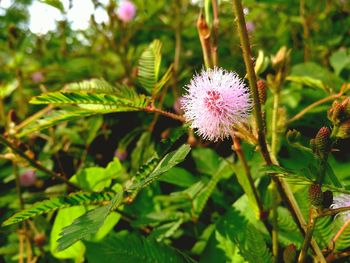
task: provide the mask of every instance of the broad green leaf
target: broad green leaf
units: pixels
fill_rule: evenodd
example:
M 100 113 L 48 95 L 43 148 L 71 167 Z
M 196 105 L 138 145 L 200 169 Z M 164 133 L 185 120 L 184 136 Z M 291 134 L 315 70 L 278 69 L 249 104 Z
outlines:
M 202 173 L 205 174 L 211 175 L 215 174 L 220 164 L 220 157 L 216 154 L 214 150 L 207 148 L 196 148 L 192 151 L 192 155 L 196 164 L 197 170 Z
M 217 184 L 220 180 L 221 179 L 233 174 L 233 170 L 231 166 L 227 161 L 223 160 L 219 166 L 216 171 L 212 176 L 209 181 L 204 188 L 200 191 L 196 197 L 193 202 L 193 211 L 194 216 L 198 218 L 202 212 L 208 200 L 212 194 L 215 189 Z
M 160 181 L 166 182 L 172 184 L 183 187 L 188 187 L 192 185 L 198 181 L 195 176 L 194 176 L 189 172 L 183 168 L 179 167 L 173 167 L 163 175 L 160 179 Z
M 288 76 L 286 79 L 292 82 L 307 86 L 314 88 L 325 89 L 325 85 L 323 84 L 321 80 L 313 78 L 309 76 Z
M 164 244 L 156 242 L 155 240 L 138 236 L 134 234 L 127 234 L 123 236 L 119 235 L 119 236 L 112 235 L 106 238 L 102 243 L 96 244 L 90 242 L 86 242 L 87 251 L 86 256 L 88 262 L 101 263 L 106 262 L 106 259 L 115 259 L 119 262 L 137 263 L 144 262 L 161 263 L 165 262 L 184 263 L 195 262 L 191 258 Z
M 59 234 L 63 228 L 69 225 L 78 217 L 85 213 L 86 209 L 82 206 L 72 207 L 66 208 L 59 210 L 54 222 L 53 225 L 50 236 L 50 250 L 53 256 L 57 258 L 64 259 L 74 258 L 76 262 L 82 262 L 84 257 L 85 249 L 85 245 L 81 242 L 75 243 L 74 245 L 62 251 L 57 250 L 58 246 L 58 242 Z
M 138 75 L 138 80 L 145 90 L 149 92 L 149 94 L 153 94 L 155 86 L 158 81 L 159 77 L 159 73 L 161 61 L 161 49 L 162 45 L 159 40 L 154 40 L 144 51 L 141 56 L 139 60 Z
M 12 82 L 5 84 L 0 85 L 0 99 L 1 99 L 5 98 L 11 94 L 18 86 L 19 85 L 18 80 L 13 80 Z
M 348 49 L 340 49 L 332 54 L 330 58 L 330 63 L 332 67 L 333 67 L 336 74 L 336 75 L 340 75 L 343 69 L 348 68 L 350 67 L 350 50 Z
M 2 226 L 5 226 L 21 222 L 27 219 L 35 217 L 44 213 L 50 212 L 54 210 L 72 206 L 93 204 L 100 203 L 104 201 L 108 201 L 112 199 L 113 195 L 111 192 L 89 193 L 79 192 L 81 193 L 75 193 L 67 196 L 57 197 L 37 203 L 30 207 L 26 209 L 15 214 L 4 222 L 3 221 Z
M 110 203 L 110 204 L 93 209 L 82 215 L 74 220 L 72 224 L 64 227 L 60 233 L 60 237 L 58 240 L 58 247 L 57 245 L 58 252 L 64 250 L 71 246 L 78 241 L 84 238 L 87 238 L 96 233 L 103 225 L 108 216 L 120 205 L 123 200 L 123 196 L 122 192 L 118 192 L 113 198 Z

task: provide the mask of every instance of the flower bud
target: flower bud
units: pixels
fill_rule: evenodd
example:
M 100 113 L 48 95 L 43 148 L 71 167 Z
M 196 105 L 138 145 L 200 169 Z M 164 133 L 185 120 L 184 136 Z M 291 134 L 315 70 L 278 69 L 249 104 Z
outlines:
M 340 103 L 336 101 L 334 101 L 332 106 L 329 110 L 327 114 L 328 118 L 333 124 L 337 125 L 344 121 L 348 119 L 350 119 L 350 98 L 347 98 Z
M 323 191 L 323 208 L 329 208 L 333 202 L 333 195 L 332 191 L 328 190 L 327 189 L 324 193 Z
M 46 238 L 44 233 L 39 233 L 35 235 L 34 238 L 34 242 L 36 246 L 41 247 L 46 243 Z
M 295 143 L 299 141 L 301 136 L 300 132 L 294 129 L 292 130 L 288 130 L 288 131 L 286 135 L 287 141 L 291 144 Z
M 130 1 L 126 0 L 122 1 L 121 1 L 117 10 L 117 15 L 119 19 L 125 23 L 127 23 L 134 19 L 134 18 L 136 14 L 136 8 L 135 4 Z
M 314 145 L 315 149 L 314 153 L 318 156 L 322 158 L 323 158 L 326 156 L 327 156 L 331 149 L 332 142 L 330 138 L 330 133 L 331 135 L 330 129 L 327 127 L 322 127 L 318 132 L 314 140 Z
M 266 88 L 265 81 L 261 79 L 257 81 L 257 85 L 259 97 L 260 102 L 263 106 L 265 104 L 267 95 L 266 92 Z
M 339 124 L 339 126 L 335 135 L 337 138 L 344 139 L 350 138 L 350 119 L 347 120 Z
M 118 158 L 121 161 L 123 161 L 127 158 L 128 154 L 126 150 L 122 148 L 118 148 L 115 152 L 114 156 Z
M 317 207 L 321 205 L 323 201 L 323 193 L 321 189 L 321 185 L 319 184 L 315 184 L 311 185 L 308 192 L 309 196 L 310 204 Z
M 32 186 L 35 183 L 36 179 L 36 174 L 34 170 L 29 170 L 24 173 L 20 175 L 19 179 L 20 183 L 21 186 L 26 187 Z
M 294 263 L 296 260 L 297 253 L 296 248 L 297 247 L 293 244 L 289 244 L 285 249 L 283 253 L 283 259 L 285 263 Z

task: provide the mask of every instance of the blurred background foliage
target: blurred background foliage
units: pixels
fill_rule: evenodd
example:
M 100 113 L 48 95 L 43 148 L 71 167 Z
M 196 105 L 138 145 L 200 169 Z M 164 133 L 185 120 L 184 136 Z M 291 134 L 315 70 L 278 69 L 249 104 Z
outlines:
M 10 122 L 21 123 L 43 107 L 29 104 L 29 99 L 44 92 L 62 89 L 66 84 L 94 78 L 102 78 L 113 84 L 122 83 L 141 92 L 143 88 L 137 78 L 139 58 L 153 40 L 160 39 L 162 46 L 161 76 L 173 62 L 174 66 L 172 78 L 166 85 L 163 109 L 180 112 L 174 105 L 192 76 L 203 68 L 202 51 L 196 27 L 196 22 L 200 11 L 206 9 L 204 1 L 181 0 L 177 1 L 133 0 L 137 8 L 136 18 L 125 24 L 115 15 L 120 1 L 92 1 L 94 8 L 105 11 L 107 20 L 99 24 L 92 14 L 87 29 L 73 29 L 66 15 L 80 1 L 73 1 L 64 6 L 59 0 L 44 0 L 39 2 L 62 13 L 62 20 L 56 21 L 56 29 L 43 33 L 33 33 L 30 29 L 30 16 L 41 16 L 29 12 L 29 7 L 38 0 L 14 0 L 0 10 L 0 133 L 8 131 Z M 233 156 L 228 142 L 213 144 L 197 141 L 190 155 L 179 167 L 171 168 L 157 183 L 142 191 L 132 204 L 111 215 L 103 233 L 57 254 L 55 249 L 59 231 L 92 207 L 80 206 L 63 209 L 35 218 L 32 222 L 37 230 L 32 233 L 33 253 L 38 256 L 39 262 L 56 262 L 63 260 L 81 261 L 85 257 L 90 262 L 105 262 L 111 243 L 123 248 L 123 242 L 131 242 L 123 251 L 133 246 L 147 250 L 139 239 L 142 234 L 166 243 L 203 262 L 238 262 L 249 261 L 265 253 L 264 247 L 254 253 L 250 251 L 271 242 L 263 230 L 256 238 L 255 228 L 263 228 L 255 216 L 257 211 L 246 208 L 251 201 L 244 193 L 237 178 L 242 169 Z M 299 0 L 245 0 L 244 6 L 255 61 L 261 51 L 267 62 L 259 76 L 264 79 L 275 71 L 270 63 L 282 46 L 291 50 L 287 77 L 281 92 L 282 117 L 289 119 L 313 102 L 340 91 L 341 86 L 350 80 L 350 2 L 345 0 Z M 25 150 L 48 168 L 76 181 L 86 190 L 100 191 L 122 182 L 133 174 L 162 147 L 161 140 L 179 131 L 178 122 L 161 117 L 153 126 L 153 115 L 141 113 L 115 113 L 81 119 L 56 126 L 21 138 L 26 145 Z M 246 75 L 233 16 L 231 2 L 222 0 L 219 4 L 219 66 L 236 71 L 241 76 Z M 4 152 L 0 161 L 0 220 L 4 220 L 20 209 L 15 185 L 15 176 L 12 162 L 8 161 Z M 301 118 L 288 125 L 288 129 L 294 128 L 301 132 L 303 144 L 307 145 L 321 126 L 330 125 L 326 112 L 332 101 L 314 108 Z M 25 205 L 67 192 L 64 186 L 37 170 L 35 182 L 22 188 Z M 312 172 L 313 156 L 289 145 L 284 135 L 285 129 L 281 134 L 279 156 L 284 167 L 296 170 L 309 168 Z M 334 153 L 330 160 L 330 167 L 346 187 L 350 184 L 350 144 L 348 139 L 336 145 L 339 152 Z M 19 236 L 14 228 L 0 228 L 0 261 L 13 262 L 19 259 Z M 244 144 L 244 149 L 265 203 L 269 204 L 270 198 L 263 176 L 261 158 L 249 144 Z M 293 241 L 299 248 L 303 239 L 297 233 L 289 234 L 297 229 L 286 209 L 281 205 L 279 221 L 281 228 L 280 242 L 284 247 Z M 306 184 L 301 180 L 293 189 L 300 204 L 304 204 L 303 213 L 307 215 L 308 204 L 305 200 Z M 324 247 L 333 232 L 327 228 L 331 223 L 322 221 L 317 237 Z M 272 98 L 270 90 L 265 107 L 269 126 L 271 116 Z M 27 172 L 32 168 L 18 162 L 19 175 Z M 208 25 L 212 25 L 212 11 L 205 11 Z M 36 244 L 39 233 L 43 236 L 43 245 Z M 157 249 L 173 253 L 177 252 L 167 247 Z M 228 158 L 234 167 L 228 168 L 224 158 Z M 234 241 L 229 238 L 232 233 L 240 233 Z M 237 222 L 243 222 L 244 229 L 254 229 L 244 232 Z M 115 233 L 100 241 L 113 228 Z M 188 262 L 175 253 L 173 257 L 180 257 L 179 262 Z M 90 179 L 86 182 L 79 181 L 78 177 Z M 350 244 L 345 240 L 340 250 Z M 99 186 L 98 175 L 105 184 Z M 227 227 L 227 221 L 237 223 Z M 269 260 L 269 255 L 262 257 Z

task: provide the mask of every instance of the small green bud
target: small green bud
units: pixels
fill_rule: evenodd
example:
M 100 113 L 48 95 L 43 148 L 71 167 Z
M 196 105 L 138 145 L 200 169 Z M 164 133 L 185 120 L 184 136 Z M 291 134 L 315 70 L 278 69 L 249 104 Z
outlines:
M 311 185 L 308 192 L 309 196 L 310 204 L 317 207 L 321 205 L 323 201 L 323 193 L 321 189 L 321 185 L 319 184 L 315 184 Z
M 296 248 L 297 247 L 293 244 L 289 244 L 285 249 L 283 253 L 283 257 L 284 263 L 292 263 L 296 262 L 297 253 Z
M 328 190 L 327 189 L 324 193 L 323 191 L 323 208 L 329 208 L 330 206 L 333 202 L 333 195 L 332 191 Z
M 286 135 L 287 140 L 290 144 L 298 142 L 300 140 L 301 134 L 300 132 L 294 129 L 292 130 L 288 130 L 288 131 Z

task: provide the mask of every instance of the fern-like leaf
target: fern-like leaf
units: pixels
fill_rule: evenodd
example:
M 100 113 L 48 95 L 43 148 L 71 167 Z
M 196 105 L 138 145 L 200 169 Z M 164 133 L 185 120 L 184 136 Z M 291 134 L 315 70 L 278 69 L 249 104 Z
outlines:
M 144 262 L 161 263 L 165 262 L 182 263 L 191 263 L 195 262 L 191 258 L 164 244 L 156 242 L 155 240 L 134 235 L 129 234 L 122 236 L 108 236 L 103 242 L 98 244 L 94 243 L 86 242 L 86 256 L 88 262 L 100 263 L 104 262 L 108 259 L 117 259 L 117 261 L 121 263 L 125 262 L 132 263 Z
M 47 213 L 57 209 L 67 207 L 79 205 L 83 205 L 100 203 L 104 201 L 108 201 L 112 199 L 114 193 L 108 192 L 94 193 L 90 193 L 78 192 L 80 193 L 75 193 L 68 196 L 57 197 L 47 200 L 39 202 L 35 204 L 31 207 L 17 213 L 2 223 L 2 226 L 6 226 L 24 221 L 24 220 L 35 217 L 44 213 Z
M 257 228 L 246 220 L 246 218 L 233 208 L 218 222 L 217 229 L 222 237 L 225 237 L 235 243 L 239 249 L 240 253 L 248 262 L 263 263 L 268 263 L 273 262 L 273 259 L 262 234 Z
M 29 134 L 35 132 L 48 128 L 66 121 L 69 121 L 82 118 L 85 117 L 91 116 L 100 113 L 97 111 L 91 111 L 82 109 L 78 109 L 74 107 L 65 107 L 65 108 L 58 110 L 52 110 L 42 117 L 35 122 L 32 123 L 26 127 L 18 134 L 17 133 L 17 137 L 21 137 Z M 107 112 L 102 112 L 105 113 Z
M 161 61 L 161 49 L 162 45 L 159 40 L 154 40 L 144 51 L 139 59 L 138 78 L 139 81 L 146 91 L 147 90 L 151 95 L 159 78 L 159 73 Z
M 70 104 L 77 105 L 82 108 L 92 110 L 108 111 L 109 112 L 138 111 L 143 109 L 148 106 L 149 102 L 146 96 L 142 95 L 135 96 L 132 98 L 124 98 L 113 95 L 107 94 L 95 94 L 91 93 L 71 92 L 54 92 L 41 95 L 34 98 L 30 101 L 33 104 Z
M 102 79 L 92 79 L 90 80 L 83 80 L 85 81 L 71 83 L 66 85 L 63 89 L 64 92 L 85 92 L 98 93 L 111 94 L 115 94 L 118 92 L 118 88 L 114 86 L 113 86 L 106 81 Z

